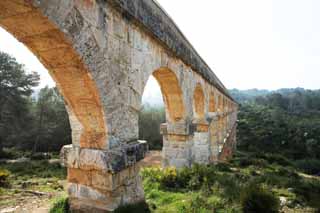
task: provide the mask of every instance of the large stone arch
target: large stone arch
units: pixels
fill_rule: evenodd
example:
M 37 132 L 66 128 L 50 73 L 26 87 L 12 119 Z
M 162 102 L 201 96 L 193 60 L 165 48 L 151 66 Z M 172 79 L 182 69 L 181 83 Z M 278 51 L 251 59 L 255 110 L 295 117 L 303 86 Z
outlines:
M 189 166 L 195 162 L 208 164 L 210 157 L 208 138 L 208 121 L 205 117 L 209 101 L 207 91 L 214 86 L 220 98 L 216 105 L 219 110 L 213 117 L 220 120 L 226 112 L 223 112 L 222 96 L 230 97 L 225 87 L 205 63 L 171 20 L 157 4 L 149 0 L 0 0 L 0 25 L 29 47 L 46 67 L 57 84 L 66 101 L 73 133 L 73 145 L 65 147 L 62 152 L 63 164 L 68 167 L 68 193 L 72 209 L 90 212 L 97 212 L 94 210 L 112 211 L 120 205 L 141 201 L 143 197 L 138 161 L 142 160 L 146 151 L 145 144 L 138 140 L 138 116 L 141 105 L 141 95 L 146 78 L 155 70 L 153 74 L 160 84 L 167 107 L 168 121 L 164 129 L 166 142 L 167 165 L 176 167 Z M 236 111 L 233 116 L 236 121 Z M 221 127 L 218 131 L 223 132 Z
M 70 206 L 75 211 L 79 210 L 91 212 L 98 210 L 113 210 L 118 206 L 124 203 L 136 202 L 143 199 L 143 193 L 140 182 L 139 169 L 135 162 L 143 158 L 145 151 L 142 144 L 122 145 L 118 138 L 124 135 L 125 140 L 136 133 L 121 128 L 129 123 L 119 119 L 125 113 L 113 113 L 119 109 L 123 111 L 127 110 L 113 105 L 111 92 L 107 96 L 110 86 L 117 91 L 109 82 L 113 82 L 118 85 L 123 82 L 113 80 L 112 77 L 106 79 L 106 60 L 103 55 L 104 49 L 99 42 L 106 43 L 107 39 L 103 35 L 97 25 L 104 25 L 104 10 L 93 1 L 67 0 L 60 1 L 14 0 L 0 0 L 0 26 L 10 33 L 27 47 L 41 62 L 48 70 L 65 100 L 72 131 L 72 145 L 64 146 L 61 153 L 62 164 L 68 167 L 68 190 Z M 127 177 L 130 172 L 131 185 L 118 177 Z M 130 197 L 130 191 L 134 191 L 135 195 Z M 112 194 L 117 189 L 116 195 Z
M 0 25 L 31 50 L 48 70 L 58 87 L 66 102 L 72 130 L 73 143 L 82 147 L 103 149 L 107 147 L 107 129 L 104 117 L 104 112 L 96 85 L 83 60 L 73 46 L 72 40 L 68 38 L 68 35 L 64 31 L 71 32 L 74 27 L 69 19 L 69 26 L 66 19 L 65 29 L 59 28 L 54 22 L 46 17 L 40 10 L 33 7 L 30 1 L 6 0 L 0 1 Z
M 159 84 L 163 97 L 167 116 L 167 120 L 170 122 L 177 122 L 184 118 L 186 112 L 184 104 L 182 91 L 177 77 L 174 72 L 167 68 L 163 67 L 156 70 L 151 74 L 155 77 L 155 78 Z

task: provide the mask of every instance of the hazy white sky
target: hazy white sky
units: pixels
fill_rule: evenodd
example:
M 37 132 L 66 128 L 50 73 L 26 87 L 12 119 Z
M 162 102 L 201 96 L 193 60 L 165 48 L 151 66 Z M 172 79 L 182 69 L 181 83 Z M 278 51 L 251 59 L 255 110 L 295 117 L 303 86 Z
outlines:
M 275 89 L 283 87 L 302 87 L 314 89 L 319 88 L 320 80 L 320 0 L 196 0 L 175 1 L 171 0 L 158 0 L 167 11 L 200 54 L 217 75 L 228 88 L 258 88 Z
M 196 0 L 186 0 L 182 1 L 174 0 L 157 0 L 174 20 L 199 53 L 222 81 L 226 87 L 244 89 L 252 88 L 269 89 L 300 87 L 312 89 L 320 89 L 320 1 L 316 0 Z M 4 30 L 0 29 L 0 50 L 7 52 L 17 58 L 19 62 L 26 64 L 27 69 L 41 72 L 42 86 L 48 84 L 52 85 L 45 69 L 37 60 L 22 44 L 17 44 Z M 155 83 L 151 83 L 148 87 L 152 88 Z

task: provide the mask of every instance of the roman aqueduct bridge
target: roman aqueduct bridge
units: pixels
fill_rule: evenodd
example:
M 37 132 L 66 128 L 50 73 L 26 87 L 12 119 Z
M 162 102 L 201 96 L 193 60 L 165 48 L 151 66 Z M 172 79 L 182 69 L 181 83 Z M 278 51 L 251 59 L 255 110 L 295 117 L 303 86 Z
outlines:
M 228 158 L 234 149 L 237 112 L 237 103 L 232 99 L 223 85 L 197 53 L 167 14 L 153 0 L 0 0 L 0 25 L 28 47 L 39 59 L 48 70 L 65 99 L 72 130 L 72 144 L 63 148 L 61 154 L 63 163 L 68 169 L 68 192 L 72 210 L 85 212 L 112 211 L 120 205 L 137 202 L 144 199 L 139 172 L 139 161 L 143 159 L 147 150 L 146 143 L 138 140 L 138 115 L 141 108 L 142 95 L 149 76 L 153 75 L 160 85 L 166 109 L 166 123 L 161 126 L 160 130 L 163 135 L 164 144 L 162 153 L 164 166 L 174 166 L 178 167 L 189 166 L 193 163 L 209 164 Z

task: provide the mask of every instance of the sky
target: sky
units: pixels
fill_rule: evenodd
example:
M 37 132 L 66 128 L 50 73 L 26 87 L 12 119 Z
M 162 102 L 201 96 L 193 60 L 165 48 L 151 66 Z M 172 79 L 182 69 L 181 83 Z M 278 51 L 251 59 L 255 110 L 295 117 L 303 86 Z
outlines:
M 174 0 L 158 0 L 161 6 L 165 9 L 198 52 L 227 88 L 249 89 L 251 88 L 270 89 L 303 87 L 309 89 L 320 89 L 320 0 L 196 0 L 186 0 L 182 1 Z M 54 85 L 46 70 L 32 53 L 4 30 L 0 28 L 0 49 L 16 57 L 18 61 L 25 64 L 28 71 L 38 71 L 41 75 L 41 87 L 48 85 Z M 159 93 L 155 79 L 151 79 L 146 88 L 145 96 L 149 97 Z

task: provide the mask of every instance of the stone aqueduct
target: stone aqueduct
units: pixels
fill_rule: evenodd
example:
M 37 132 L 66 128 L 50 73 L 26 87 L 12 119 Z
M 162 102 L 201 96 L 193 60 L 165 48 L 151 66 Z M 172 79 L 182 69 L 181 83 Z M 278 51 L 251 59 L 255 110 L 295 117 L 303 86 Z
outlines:
M 237 103 L 232 99 L 223 85 L 197 53 L 165 12 L 153 0 L 0 0 L 0 25 L 28 47 L 48 69 L 65 99 L 72 130 L 72 145 L 66 146 L 61 151 L 63 163 L 68 169 L 68 192 L 72 210 L 85 212 L 112 211 L 120 205 L 137 202 L 144 199 L 139 172 L 139 161 L 144 158 L 147 148 L 145 142 L 138 140 L 138 117 L 144 88 L 150 74 L 156 78 L 161 88 L 166 110 L 166 123 L 160 127 L 164 142 L 163 151 L 163 165 L 180 167 L 198 163 L 207 164 L 228 158 L 232 153 L 236 141 L 235 137 L 237 110 Z

